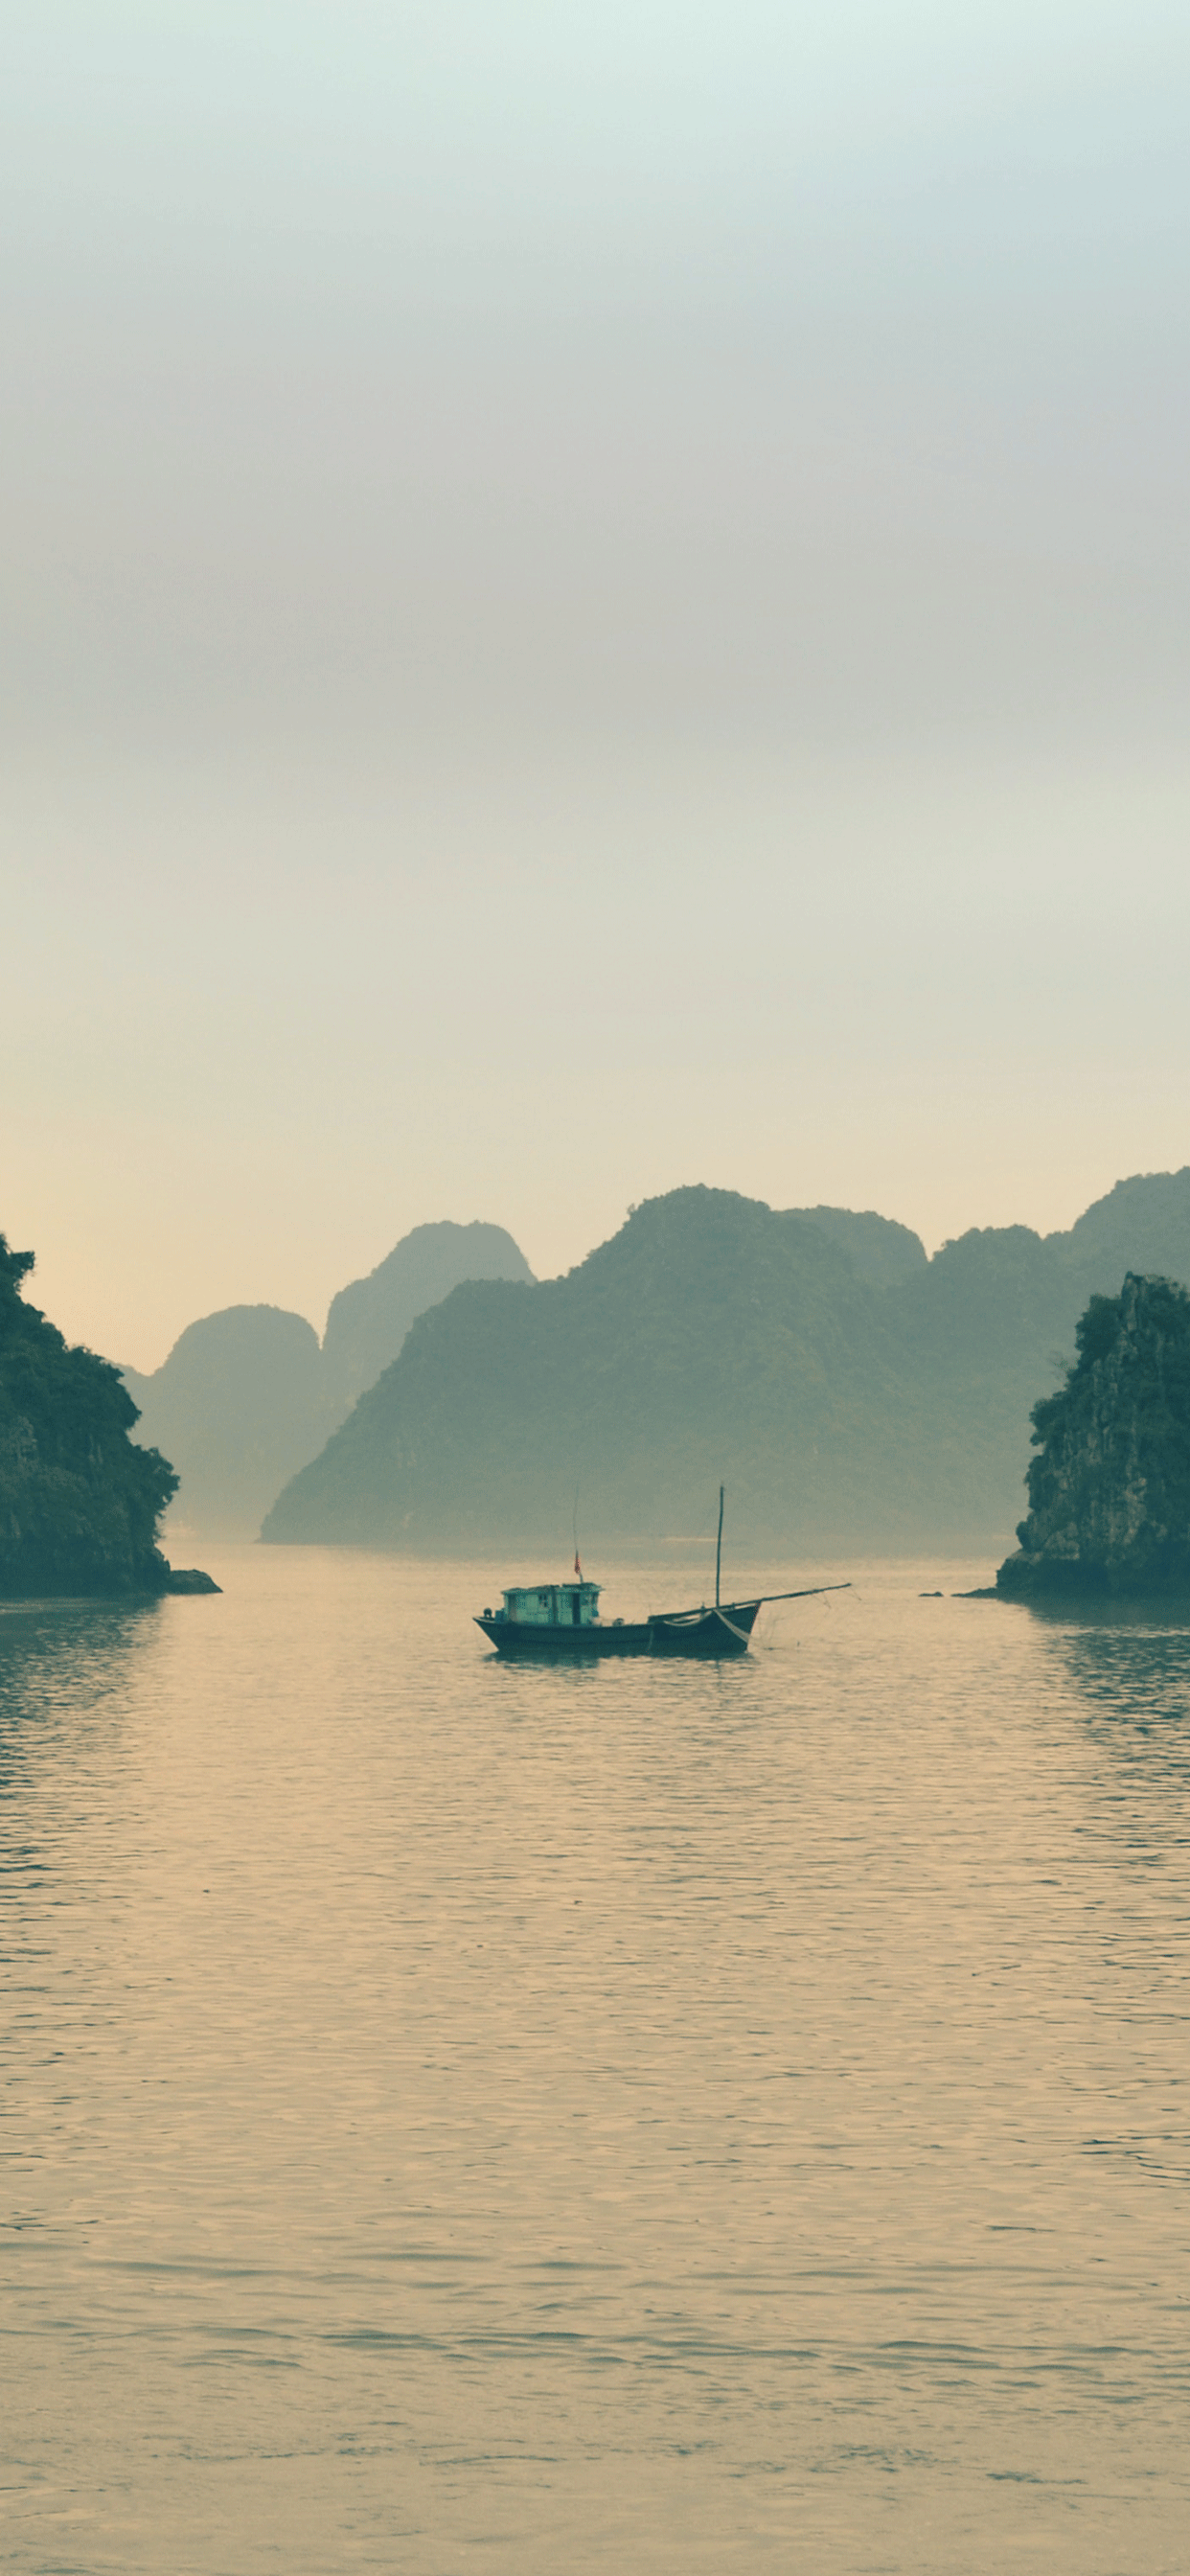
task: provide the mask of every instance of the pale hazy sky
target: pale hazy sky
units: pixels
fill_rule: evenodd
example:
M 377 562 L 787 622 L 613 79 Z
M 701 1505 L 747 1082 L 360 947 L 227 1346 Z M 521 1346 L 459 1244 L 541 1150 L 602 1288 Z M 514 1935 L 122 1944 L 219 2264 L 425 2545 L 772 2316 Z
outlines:
M 262 1298 L 323 1318 L 330 1294 L 426 1218 L 503 1221 L 541 1274 L 575 1262 L 643 1196 L 698 1178 L 772 1200 L 878 1206 L 936 1241 L 973 1223 L 1065 1224 L 1120 1174 L 1190 1161 L 1187 377 L 1190 21 L 1178 6 L 622 0 L 424 4 L 15 0 L 0 30 L 0 213 L 5 231 L 2 1228 L 39 1252 L 36 1296 L 71 1335 L 148 1368 L 194 1315 Z

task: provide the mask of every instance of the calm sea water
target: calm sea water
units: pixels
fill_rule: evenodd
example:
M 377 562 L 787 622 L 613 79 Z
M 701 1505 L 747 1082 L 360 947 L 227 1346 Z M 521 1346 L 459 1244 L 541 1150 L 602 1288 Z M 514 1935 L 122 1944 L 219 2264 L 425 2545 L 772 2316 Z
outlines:
M 983 1569 L 859 1568 L 853 1593 L 769 1612 L 746 1664 L 506 1670 L 468 1623 L 500 1575 L 303 1550 L 206 1553 L 226 1595 L 130 1610 L 56 1607 L 0 1615 L 3 1945 L 7 2000 L 0 2555 L 17 2570 L 227 2576 L 361 2569 L 424 2576 L 706 2569 L 968 2576 L 1031 2565 L 1064 2576 L 1170 2576 L 1190 2565 L 1190 1899 L 1190 1625 L 1066 1620 L 918 1592 L 980 1579 Z M 606 1579 L 628 1613 L 687 1590 L 674 1568 Z

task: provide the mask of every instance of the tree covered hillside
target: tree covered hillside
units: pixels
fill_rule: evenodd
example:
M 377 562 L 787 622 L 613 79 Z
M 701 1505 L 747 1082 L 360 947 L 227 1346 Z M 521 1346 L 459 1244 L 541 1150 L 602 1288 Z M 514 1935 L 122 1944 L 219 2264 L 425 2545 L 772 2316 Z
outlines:
M 732 1193 L 693 1187 L 648 1203 L 568 1277 L 535 1285 L 481 1284 L 461 1288 L 414 1326 L 402 1352 L 314 1461 L 284 1490 L 263 1527 L 268 1540 L 495 1549 L 567 1533 L 576 1486 L 587 1536 L 613 1542 L 687 1535 L 704 1528 L 720 1477 L 732 1486 L 735 1526 L 752 1541 L 826 1550 L 998 1549 L 1020 1516 L 1029 1414 L 1038 1390 L 1060 1374 L 1089 1294 L 1118 1292 L 1135 1238 L 1166 1249 L 1161 1267 L 1190 1272 L 1190 1170 L 1123 1183 L 1066 1233 L 1043 1238 L 1026 1227 L 973 1230 L 927 1259 L 916 1236 L 885 1218 L 823 1208 L 780 1213 Z
M 774 1211 L 731 1193 L 691 1187 L 640 1207 L 619 1234 L 565 1278 L 532 1286 L 485 1284 L 462 1287 L 413 1327 L 403 1352 L 314 1463 L 289 1485 L 263 1527 L 268 1540 L 316 1539 L 418 1546 L 495 1545 L 568 1529 L 576 1485 L 586 1532 L 628 1539 L 698 1530 L 721 1476 L 732 1485 L 738 1517 L 758 1539 L 773 1531 L 832 1546 L 861 1527 L 892 1529 L 906 1505 L 924 1513 L 949 1474 L 928 1443 L 907 1463 L 907 1434 L 923 1409 L 919 1371 L 890 1322 L 890 1300 L 809 1217 Z
M 117 1370 L 85 1349 L 68 1347 L 62 1335 L 21 1295 L 21 1283 L 33 1267 L 33 1254 L 12 1252 L 0 1234 L 0 1598 L 15 1599 L 57 1595 L 162 1592 L 171 1586 L 170 1569 L 156 1547 L 157 1523 L 177 1483 L 172 1468 L 157 1452 L 137 1447 L 128 1436 L 138 1414 Z

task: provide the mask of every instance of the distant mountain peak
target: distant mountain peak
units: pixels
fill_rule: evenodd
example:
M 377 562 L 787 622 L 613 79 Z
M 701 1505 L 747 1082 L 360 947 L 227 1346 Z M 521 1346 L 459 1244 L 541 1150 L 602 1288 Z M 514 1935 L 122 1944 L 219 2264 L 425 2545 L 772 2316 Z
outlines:
M 420 1225 L 398 1243 L 367 1279 L 353 1283 L 333 1300 L 323 1345 L 307 1318 L 269 1304 L 231 1306 L 189 1324 L 152 1377 L 126 1372 L 130 1394 L 141 1413 L 137 1444 L 161 1447 L 180 1471 L 179 1520 L 227 1536 L 254 1535 L 268 1506 L 288 1480 L 317 1453 L 357 1399 L 395 1358 L 413 1321 L 467 1279 L 533 1278 L 513 1238 L 495 1224 L 445 1222 Z
M 491 1222 L 443 1220 L 420 1224 L 403 1237 L 370 1274 L 349 1284 L 332 1299 L 322 1346 L 327 1379 L 343 1412 L 347 1410 L 396 1357 L 412 1322 L 465 1281 L 479 1279 L 533 1280 L 533 1274 L 513 1238 L 504 1228 Z

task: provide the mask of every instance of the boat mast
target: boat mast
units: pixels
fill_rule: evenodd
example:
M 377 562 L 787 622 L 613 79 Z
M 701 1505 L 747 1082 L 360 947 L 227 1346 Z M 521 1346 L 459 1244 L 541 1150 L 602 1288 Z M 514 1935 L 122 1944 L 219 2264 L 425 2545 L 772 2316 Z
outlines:
M 721 1554 L 724 1508 L 724 1487 L 721 1483 L 719 1491 L 719 1513 L 716 1560 L 716 1609 L 720 1605 Z

